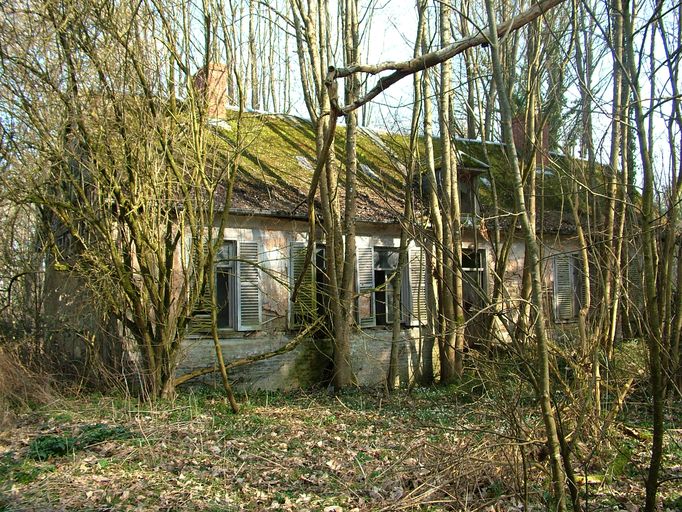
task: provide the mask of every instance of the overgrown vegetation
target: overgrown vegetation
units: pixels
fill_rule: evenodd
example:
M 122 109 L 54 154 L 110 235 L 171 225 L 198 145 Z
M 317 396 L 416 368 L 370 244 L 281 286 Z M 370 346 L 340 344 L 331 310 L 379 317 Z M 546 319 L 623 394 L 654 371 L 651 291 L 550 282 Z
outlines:
M 234 416 L 222 392 L 207 388 L 186 388 L 175 400 L 142 403 L 125 396 L 84 395 L 64 398 L 53 404 L 26 409 L 17 415 L 16 428 L 0 433 L 0 509 L 125 510 L 147 509 L 180 510 L 359 510 L 476 510 L 493 505 L 496 510 L 544 510 L 550 506 L 548 468 L 542 423 L 532 391 L 513 366 L 502 364 L 470 377 L 457 386 L 416 389 L 386 397 L 383 393 L 354 391 L 331 396 L 324 392 L 258 393 L 241 396 L 242 412 Z M 607 429 L 586 440 L 573 431 L 574 449 L 581 501 L 586 510 L 633 509 L 643 503 L 643 482 L 651 440 L 651 425 L 642 406 L 649 398 L 639 379 L 627 405 Z M 682 437 L 679 430 L 682 407 L 676 402 L 667 409 L 668 430 L 661 493 L 664 510 L 678 510 L 681 496 Z
M 50 402 L 55 396 L 51 388 L 51 380 L 44 372 L 38 373 L 27 364 L 26 358 L 21 355 L 17 346 L 9 344 L 0 339 L 0 429 L 8 428 L 14 421 L 16 413 L 37 405 L 43 405 Z M 25 343 L 22 348 L 27 348 L 31 344 Z

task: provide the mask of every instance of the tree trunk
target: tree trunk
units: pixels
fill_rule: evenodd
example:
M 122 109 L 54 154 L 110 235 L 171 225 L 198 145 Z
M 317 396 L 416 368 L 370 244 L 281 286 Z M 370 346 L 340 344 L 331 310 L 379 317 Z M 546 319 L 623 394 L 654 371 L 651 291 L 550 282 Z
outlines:
M 539 380 L 538 396 L 541 406 L 547 437 L 554 495 L 558 512 L 566 511 L 564 482 L 565 476 L 561 462 L 560 448 L 556 422 L 552 408 L 549 366 L 549 354 L 542 298 L 542 273 L 535 231 L 532 225 L 526 208 L 521 173 L 513 142 L 512 115 L 499 56 L 499 45 L 496 27 L 496 22 L 491 0 L 485 0 L 490 26 L 490 47 L 493 66 L 493 75 L 498 87 L 500 111 L 504 141 L 514 177 L 514 190 L 516 213 L 520 219 L 526 244 L 525 256 L 529 263 L 532 283 L 531 304 L 534 309 L 535 319 L 534 333 L 536 338 Z

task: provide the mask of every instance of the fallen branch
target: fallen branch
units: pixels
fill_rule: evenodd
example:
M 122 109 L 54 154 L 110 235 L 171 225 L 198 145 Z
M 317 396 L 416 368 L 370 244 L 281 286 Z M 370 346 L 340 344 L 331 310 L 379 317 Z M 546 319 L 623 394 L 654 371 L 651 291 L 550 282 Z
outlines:
M 226 370 L 228 370 L 280 355 L 289 352 L 298 346 L 321 322 L 321 318 L 318 318 L 316 321 L 309 325 L 294 338 L 281 347 L 275 350 L 256 355 L 233 360 L 225 365 Z M 178 386 L 196 378 L 216 372 L 221 369 L 217 366 L 211 366 L 197 369 L 175 378 L 174 382 L 174 386 Z

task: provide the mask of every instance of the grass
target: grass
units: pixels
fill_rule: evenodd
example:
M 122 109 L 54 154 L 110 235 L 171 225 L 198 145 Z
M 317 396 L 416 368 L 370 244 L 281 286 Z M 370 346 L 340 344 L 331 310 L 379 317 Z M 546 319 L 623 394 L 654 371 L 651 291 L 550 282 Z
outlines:
M 483 392 L 476 382 L 456 387 L 416 389 L 411 393 L 400 392 L 388 398 L 373 392 L 347 392 L 335 397 L 324 393 L 257 393 L 240 397 L 243 414 L 233 415 L 220 391 L 197 388 L 180 394 L 175 400 L 146 404 L 125 398 L 91 395 L 63 399 L 19 416 L 17 428 L 0 433 L 0 510 L 134 510 L 138 509 L 255 511 L 268 510 L 320 511 L 335 505 L 346 510 L 474 510 L 494 502 L 499 509 L 517 507 L 522 495 L 519 449 L 511 440 L 495 394 Z M 627 447 L 593 463 L 592 472 L 612 475 L 599 489 L 591 490 L 591 503 L 609 503 L 624 492 L 641 492 L 641 479 L 630 469 L 646 452 L 646 441 L 628 440 Z M 530 460 L 527 467 L 531 502 L 539 509 L 544 506 L 548 470 L 547 462 Z M 542 428 L 533 411 L 528 410 L 524 427 L 530 440 L 542 437 Z M 679 482 L 669 482 L 664 499 L 677 504 Z M 669 437 L 670 455 L 679 456 L 680 439 Z M 680 461 L 669 458 L 666 463 L 670 468 Z

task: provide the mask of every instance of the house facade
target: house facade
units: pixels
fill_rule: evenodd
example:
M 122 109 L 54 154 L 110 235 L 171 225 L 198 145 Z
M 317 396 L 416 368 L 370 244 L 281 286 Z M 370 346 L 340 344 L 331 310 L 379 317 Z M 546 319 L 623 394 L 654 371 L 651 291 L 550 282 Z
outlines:
M 325 311 L 325 236 L 318 232 L 311 266 L 306 270 L 295 302 L 290 297 L 300 275 L 309 241 L 307 217 L 289 207 L 305 192 L 304 183 L 286 202 L 281 178 L 268 161 L 290 162 L 284 172 L 288 183 L 294 183 L 298 172 L 310 172 L 314 151 L 311 142 L 307 153 L 301 152 L 305 141 L 290 133 L 284 145 L 273 142 L 292 125 L 296 126 L 306 121 L 280 117 L 269 119 L 261 132 L 269 147 L 251 149 L 271 154 L 249 159 L 268 170 L 257 184 L 251 172 L 244 182 L 236 182 L 229 224 L 222 234 L 223 245 L 217 259 L 215 284 L 220 344 L 227 362 L 275 351 L 290 344 Z M 389 135 L 364 131 L 359 140 L 361 158 L 359 178 L 355 291 L 355 325 L 351 340 L 351 364 L 359 386 L 382 386 L 388 372 L 392 335 L 391 322 L 392 276 L 397 269 L 402 210 L 399 154 L 386 140 Z M 524 244 L 520 237 L 513 238 L 502 281 L 504 288 L 499 305 L 490 305 L 496 252 L 489 233 L 493 223 L 479 208 L 479 182 L 489 171 L 487 163 L 466 153 L 459 154 L 463 212 L 462 257 L 467 339 L 471 345 L 489 343 L 491 321 L 498 324 L 493 334 L 499 343 L 509 340 L 503 323 L 494 318 L 502 314 L 513 321 L 521 305 Z M 408 248 L 408 264 L 402 270 L 399 375 L 400 385 L 410 385 L 426 375 L 438 375 L 438 355 L 432 329 L 435 313 L 433 283 L 434 249 L 428 224 L 415 229 Z M 552 328 L 574 331 L 581 302 L 577 239 L 570 218 L 557 212 L 546 213 L 541 234 L 549 320 Z M 231 370 L 230 374 L 237 387 L 271 389 L 307 387 L 330 381 L 332 369 L 332 346 L 324 326 L 303 338 L 293 350 Z M 178 368 L 178 375 L 217 365 L 213 339 L 208 333 L 210 310 L 199 311 L 183 344 L 183 353 Z M 510 230 L 512 215 L 502 217 L 503 230 Z M 471 141 L 457 141 L 458 145 L 471 151 L 476 145 Z M 219 383 L 218 373 L 203 378 Z M 242 193 L 242 185 L 253 193 Z M 257 189 L 261 197 L 253 198 Z
M 230 226 L 223 231 L 223 245 L 216 263 L 215 282 L 219 338 L 226 362 L 277 350 L 304 335 L 293 350 L 231 371 L 236 386 L 266 389 L 285 389 L 317 385 L 329 380 L 332 370 L 332 345 L 324 325 L 307 334 L 306 328 L 324 315 L 327 300 L 324 239 L 315 240 L 313 263 L 305 270 L 303 265 L 308 245 L 306 224 L 303 220 L 244 214 L 231 216 Z M 364 386 L 379 386 L 385 381 L 391 347 L 391 307 L 392 295 L 391 278 L 397 267 L 400 232 L 396 223 L 362 222 L 357 226 L 356 327 L 351 337 L 352 365 L 358 384 Z M 402 324 L 400 346 L 400 382 L 406 385 L 419 374 L 425 361 L 430 361 L 433 343 L 427 340 L 427 290 L 426 253 L 413 241 L 408 249 L 409 261 L 403 272 L 401 296 Z M 214 343 L 209 331 L 208 310 L 197 313 L 183 344 L 183 353 L 178 368 L 178 375 L 217 364 Z M 304 271 L 296 301 L 291 300 L 292 290 Z
M 230 375 L 236 386 L 251 389 L 284 389 L 315 386 L 329 381 L 332 374 L 332 342 L 323 320 L 327 300 L 324 232 L 318 231 L 310 241 L 305 201 L 315 162 L 315 135 L 310 122 L 290 116 L 250 114 L 239 119 L 240 161 L 229 206 L 228 220 L 218 238 L 222 240 L 215 262 L 215 298 L 200 301 L 181 346 L 177 376 L 218 367 L 210 322 L 210 307 L 216 303 L 219 345 L 227 363 L 274 352 L 293 346 L 291 350 L 231 370 Z M 438 372 L 438 356 L 433 334 L 436 311 L 434 304 L 434 244 L 427 221 L 411 227 L 406 266 L 397 268 L 405 185 L 404 138 L 362 129 L 357 141 L 359 166 L 357 187 L 356 264 L 354 287 L 355 324 L 351 338 L 351 362 L 358 386 L 379 386 L 386 381 L 392 342 L 392 288 L 396 272 L 401 272 L 399 382 L 406 386 Z M 497 252 L 491 232 L 493 220 L 479 208 L 480 197 L 485 201 L 487 176 L 497 172 L 498 190 L 504 191 L 503 175 L 508 174 L 502 145 L 457 139 L 463 227 L 462 238 L 463 305 L 467 318 L 466 335 L 470 345 L 507 341 L 508 322 L 513 322 L 520 308 L 523 277 L 523 242 L 513 234 L 514 215 L 499 211 L 496 217 L 511 245 L 501 280 L 503 286 L 497 303 L 491 304 Z M 551 326 L 570 330 L 579 315 L 581 282 L 575 233 L 567 216 L 555 212 L 540 220 L 548 311 Z M 47 329 L 59 340 L 64 354 L 74 362 L 83 358 L 92 337 L 121 336 L 120 326 L 110 324 L 90 312 L 88 294 L 69 273 L 53 267 L 47 272 L 45 310 Z M 216 137 L 235 147 L 237 124 L 226 109 L 212 109 L 225 117 L 212 121 Z M 310 266 L 303 265 L 310 245 L 314 254 Z M 208 370 L 202 378 L 209 381 L 220 378 Z M 123 353 L 107 354 L 109 361 L 121 360 Z M 342 133 L 337 136 L 340 155 L 343 147 Z M 296 299 L 292 300 L 293 288 L 300 281 Z M 343 184 L 335 191 L 343 202 Z

